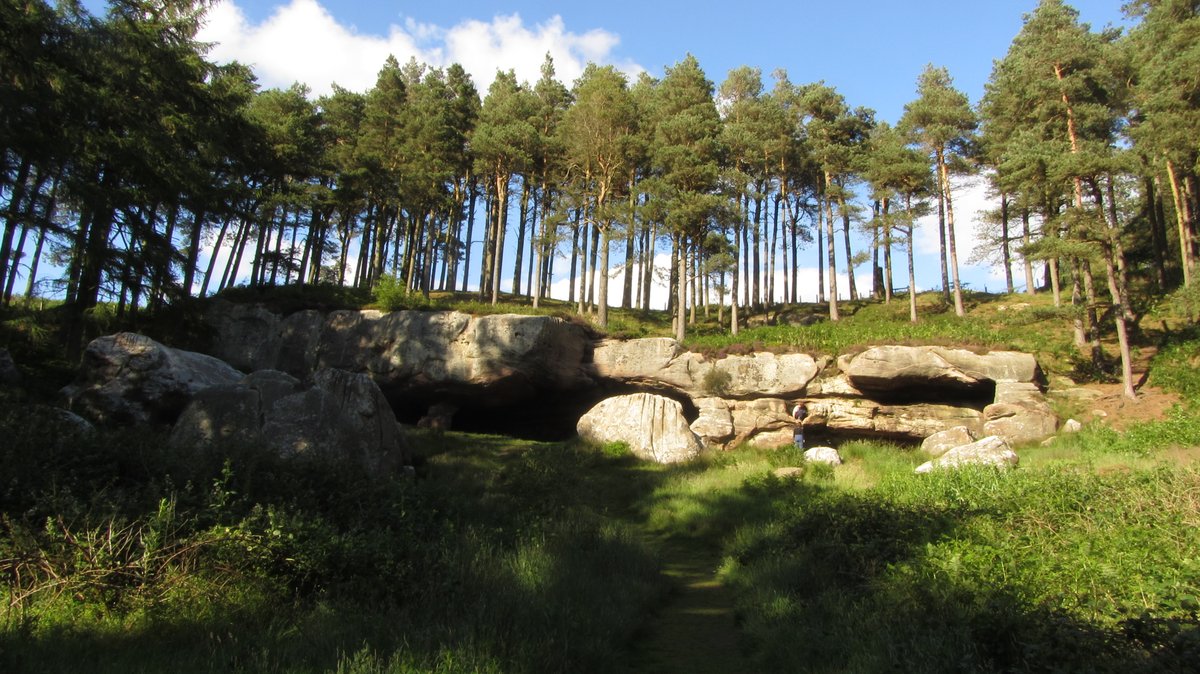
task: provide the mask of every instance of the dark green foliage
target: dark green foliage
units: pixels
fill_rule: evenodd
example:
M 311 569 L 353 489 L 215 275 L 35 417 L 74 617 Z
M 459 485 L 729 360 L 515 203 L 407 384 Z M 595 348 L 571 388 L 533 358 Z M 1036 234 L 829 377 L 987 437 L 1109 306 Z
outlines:
M 6 407 L 0 417 L 6 478 L 0 497 L 0 557 L 11 607 L 5 618 L 0 666 L 7 671 L 72 671 L 83 657 L 95 659 L 97 671 L 159 670 L 169 661 L 174 671 L 320 671 L 332 668 L 352 652 L 391 653 L 400 670 L 427 671 L 452 660 L 455 670 L 498 667 L 506 671 L 606 671 L 622 651 L 645 608 L 659 593 L 655 561 L 610 506 L 612 494 L 643 489 L 630 456 L 608 457 L 590 448 L 558 445 L 519 447 L 495 438 L 416 440 L 425 465 L 418 479 L 369 475 L 328 463 L 285 461 L 252 447 L 225 447 L 219 454 L 167 450 L 163 437 L 146 431 L 79 435 L 51 431 L 25 408 Z M 612 476 L 607 482 L 582 479 L 590 467 Z

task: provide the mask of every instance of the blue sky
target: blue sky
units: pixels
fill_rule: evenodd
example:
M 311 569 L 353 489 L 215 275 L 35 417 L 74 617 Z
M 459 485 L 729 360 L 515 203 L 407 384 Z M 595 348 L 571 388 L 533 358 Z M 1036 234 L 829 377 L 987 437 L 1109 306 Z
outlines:
M 384 58 L 391 52 L 403 63 L 410 57 L 439 67 L 458 61 L 472 74 L 482 94 L 498 69 L 514 69 L 520 79 L 535 80 L 545 53 L 553 54 L 560 79 L 569 86 L 588 61 L 613 64 L 631 75 L 644 70 L 656 76 L 691 52 L 717 86 L 732 68 L 747 65 L 761 68 L 765 76 L 782 67 L 796 84 L 823 80 L 843 94 L 850 105 L 874 108 L 879 119 L 895 123 L 915 93 L 915 81 L 927 62 L 948 68 L 958 87 L 977 103 L 996 59 L 1001 59 L 1037 0 L 860 0 L 856 1 L 764 0 L 755 3 L 606 0 L 602 2 L 565 3 L 540 0 L 500 3 L 473 0 L 364 2 L 345 0 L 221 0 L 211 11 L 201 38 L 214 43 L 209 57 L 218 61 L 235 59 L 253 65 L 263 87 L 283 87 L 302 80 L 317 94 L 328 92 L 332 81 L 355 90 L 369 89 Z M 963 184 L 956 193 L 961 275 L 974 288 L 1003 288 L 999 269 L 967 264 L 978 210 L 990 206 L 980 185 Z M 938 284 L 936 228 L 928 223 L 918 231 L 918 285 L 925 288 Z M 1121 0 L 1077 0 L 1071 3 L 1095 29 L 1122 24 Z M 869 266 L 857 269 L 859 290 L 868 290 Z

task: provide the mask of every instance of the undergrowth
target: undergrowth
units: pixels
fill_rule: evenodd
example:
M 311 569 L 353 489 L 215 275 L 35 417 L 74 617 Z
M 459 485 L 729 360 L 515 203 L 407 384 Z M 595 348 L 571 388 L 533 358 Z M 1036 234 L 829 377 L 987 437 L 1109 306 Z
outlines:
M 0 574 L 4 579 L 0 671 L 75 672 L 84 661 L 96 672 L 158 671 L 199 672 L 609 671 L 620 666 L 635 627 L 662 591 L 655 558 L 611 501 L 611 493 L 644 489 L 644 478 L 628 454 L 575 445 L 526 445 L 498 438 L 431 436 L 414 439 L 424 464 L 419 479 L 364 474 L 324 462 L 283 461 L 252 447 L 225 447 L 223 452 L 198 454 L 168 449 L 163 437 L 151 431 L 71 434 L 51 431 L 25 408 L 6 408 L 0 415 L 5 479 L 0 488 Z M 592 471 L 612 476 L 607 482 L 583 479 Z

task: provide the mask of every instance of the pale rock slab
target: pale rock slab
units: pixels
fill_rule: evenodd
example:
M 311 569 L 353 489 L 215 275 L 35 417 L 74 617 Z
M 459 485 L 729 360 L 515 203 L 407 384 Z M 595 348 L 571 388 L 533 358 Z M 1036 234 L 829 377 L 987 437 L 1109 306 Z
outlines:
M 639 393 L 610 398 L 600 402 L 585 414 L 577 423 L 577 433 L 586 440 L 602 443 L 625 442 L 635 455 L 642 459 L 665 464 L 684 462 L 696 458 L 701 450 L 700 441 L 688 426 L 680 403 L 665 397 L 644 393 Z

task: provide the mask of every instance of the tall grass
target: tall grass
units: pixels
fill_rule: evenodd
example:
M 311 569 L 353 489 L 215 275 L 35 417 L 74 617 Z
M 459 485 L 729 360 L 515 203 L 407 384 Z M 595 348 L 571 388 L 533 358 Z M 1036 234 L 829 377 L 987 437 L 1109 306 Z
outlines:
M 80 661 L 92 663 L 90 671 L 267 672 L 374 671 L 608 671 L 622 663 L 633 632 L 663 590 L 653 553 L 632 527 L 619 495 L 632 502 L 652 478 L 627 455 L 615 457 L 597 448 L 562 444 L 540 445 L 476 436 L 416 436 L 414 443 L 424 463 L 419 479 L 367 475 L 327 463 L 283 461 L 252 447 L 228 447 L 219 455 L 175 452 L 153 431 L 61 437 L 29 418 L 26 408 L 8 408 L 0 414 L 5 482 L 0 487 L 0 569 L 5 577 L 0 671 L 78 671 Z

